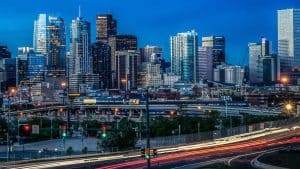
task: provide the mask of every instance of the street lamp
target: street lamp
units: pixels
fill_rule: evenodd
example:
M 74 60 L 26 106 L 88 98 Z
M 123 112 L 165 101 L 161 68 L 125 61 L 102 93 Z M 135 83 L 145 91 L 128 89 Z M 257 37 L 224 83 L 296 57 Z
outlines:
M 291 103 L 287 103 L 285 106 L 285 108 L 288 112 L 289 114 L 291 110 L 292 112 L 293 106 Z
M 281 84 L 282 82 L 285 86 L 289 81 L 289 78 L 286 76 L 285 76 L 281 78 Z

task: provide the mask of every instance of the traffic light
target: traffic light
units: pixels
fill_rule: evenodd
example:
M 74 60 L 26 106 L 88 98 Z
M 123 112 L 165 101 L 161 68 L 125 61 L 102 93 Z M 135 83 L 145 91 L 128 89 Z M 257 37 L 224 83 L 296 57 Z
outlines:
M 63 132 L 62 135 L 62 139 L 65 140 L 67 136 L 66 132 Z
M 159 154 L 158 153 L 157 149 L 153 149 L 153 151 L 152 152 L 154 157 L 155 157 Z
M 144 148 L 140 150 L 141 152 L 141 157 L 145 157 L 145 149 Z
M 101 138 L 104 139 L 108 136 L 107 135 L 106 130 L 107 130 L 105 125 L 102 125 L 101 130 Z
M 29 124 L 25 124 L 21 126 L 21 130 L 24 136 L 28 136 L 30 134 L 31 130 L 31 126 Z

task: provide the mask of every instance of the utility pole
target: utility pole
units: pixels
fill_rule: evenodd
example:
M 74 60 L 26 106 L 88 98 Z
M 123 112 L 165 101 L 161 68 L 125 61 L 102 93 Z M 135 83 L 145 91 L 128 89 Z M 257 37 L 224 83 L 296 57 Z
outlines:
M 146 119 L 147 117 L 146 121 L 147 139 L 147 147 L 149 154 L 150 152 L 150 120 L 149 105 L 149 92 L 147 88 L 146 90 Z M 147 161 L 147 168 L 150 169 L 151 167 L 151 161 L 150 157 L 151 158 L 150 154 L 146 155 L 148 156 Z

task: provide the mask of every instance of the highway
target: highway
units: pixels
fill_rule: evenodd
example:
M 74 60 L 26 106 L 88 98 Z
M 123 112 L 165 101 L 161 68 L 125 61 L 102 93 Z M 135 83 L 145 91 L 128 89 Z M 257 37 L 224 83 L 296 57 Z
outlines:
M 299 139 L 289 139 L 293 136 L 297 136 L 300 132 L 300 129 L 293 130 L 286 128 L 274 128 L 261 131 L 254 132 L 215 140 L 211 142 L 189 145 L 183 145 L 175 147 L 163 148 L 158 149 L 159 156 L 155 158 L 151 159 L 154 168 L 169 168 L 182 166 L 195 163 L 232 157 L 249 152 L 258 150 L 271 148 L 300 141 Z M 116 169 L 117 168 L 144 168 L 146 165 L 145 160 L 140 157 L 139 151 L 134 151 L 128 152 L 110 155 L 98 155 L 82 157 L 77 157 L 61 159 L 51 159 L 44 161 L 40 161 L 17 164 L 11 164 L 5 167 L 9 168 L 22 169 L 64 168 L 83 168 L 88 166 L 92 168 Z

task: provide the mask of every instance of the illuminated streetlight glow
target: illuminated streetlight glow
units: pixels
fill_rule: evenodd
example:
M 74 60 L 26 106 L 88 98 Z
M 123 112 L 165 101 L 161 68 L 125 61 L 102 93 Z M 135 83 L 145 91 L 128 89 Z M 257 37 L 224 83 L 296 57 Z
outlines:
M 283 77 L 282 76 L 281 81 L 283 84 L 287 84 L 289 80 L 288 77 Z
M 285 105 L 285 108 L 289 111 L 293 109 L 293 108 L 292 104 L 289 103 Z

